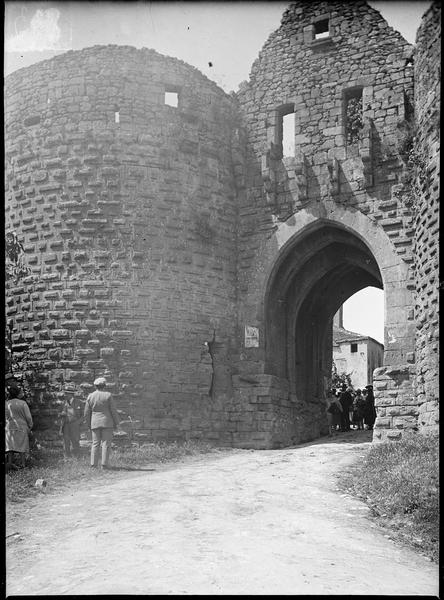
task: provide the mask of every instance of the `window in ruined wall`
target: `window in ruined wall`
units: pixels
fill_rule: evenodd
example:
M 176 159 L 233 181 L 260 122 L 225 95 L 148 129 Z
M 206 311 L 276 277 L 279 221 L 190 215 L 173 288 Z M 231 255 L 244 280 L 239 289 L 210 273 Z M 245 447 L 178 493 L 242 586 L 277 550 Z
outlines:
M 323 47 L 331 42 L 333 33 L 330 16 L 327 12 L 319 15 L 312 20 L 311 24 L 304 27 L 304 41 L 315 48 L 319 46 Z
M 364 124 L 363 117 L 363 92 L 362 88 L 354 88 L 345 92 L 344 97 L 345 129 L 346 141 L 348 145 L 352 145 L 358 142 Z
M 318 21 L 314 23 L 314 39 L 316 40 L 323 39 L 330 36 L 329 25 L 329 21 L 328 17 Z
M 356 343 L 351 343 L 350 345 L 350 349 L 351 353 L 356 353 L 358 350 L 358 344 Z
M 280 107 L 277 112 L 277 132 L 276 141 L 281 157 L 295 157 L 295 119 L 294 104 L 287 104 Z
M 179 88 L 171 87 L 166 87 L 165 89 L 164 104 L 176 108 L 179 106 L 179 92 L 180 92 Z

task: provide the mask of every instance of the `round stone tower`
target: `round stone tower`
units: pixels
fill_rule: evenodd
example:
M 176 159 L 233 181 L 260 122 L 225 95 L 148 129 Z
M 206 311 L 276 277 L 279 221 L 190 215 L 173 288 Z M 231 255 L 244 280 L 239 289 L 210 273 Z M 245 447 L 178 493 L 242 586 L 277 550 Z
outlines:
M 213 373 L 229 372 L 228 350 L 235 336 L 236 194 L 231 148 L 237 133 L 235 101 L 193 67 L 152 50 L 118 46 L 97 46 L 55 57 L 9 75 L 5 82 L 6 184 L 6 229 L 17 231 L 31 275 L 7 287 L 7 317 L 11 322 L 14 359 L 33 373 L 31 402 L 41 437 L 49 441 L 55 438 L 54 421 L 64 383 L 74 383 L 82 397 L 92 389 L 93 378 L 104 374 L 124 419 L 132 421 L 132 431 L 156 439 L 211 436 L 211 411 L 220 417 Z

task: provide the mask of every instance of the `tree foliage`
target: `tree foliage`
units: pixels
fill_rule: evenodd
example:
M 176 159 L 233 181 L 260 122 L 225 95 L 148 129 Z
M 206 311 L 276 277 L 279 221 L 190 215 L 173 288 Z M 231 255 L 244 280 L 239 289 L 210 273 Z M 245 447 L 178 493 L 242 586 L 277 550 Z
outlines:
M 19 240 L 15 231 L 8 231 L 5 236 L 5 265 L 6 281 L 11 281 L 14 283 L 18 283 L 23 278 L 30 274 L 30 268 L 26 265 L 24 258 L 24 249 L 22 244 Z
M 333 389 L 339 389 L 344 383 L 348 387 L 353 387 L 351 380 L 351 373 L 347 373 L 343 372 L 339 373 L 336 365 L 333 359 L 332 364 L 332 372 L 331 381 Z
M 22 244 L 18 238 L 16 232 L 12 230 L 5 233 L 5 277 L 6 283 L 17 284 L 23 278 L 30 274 L 30 270 L 25 261 L 24 256 L 24 249 Z M 12 344 L 13 319 L 9 319 L 6 323 L 5 334 L 5 372 L 13 371 L 15 363 L 14 358 Z

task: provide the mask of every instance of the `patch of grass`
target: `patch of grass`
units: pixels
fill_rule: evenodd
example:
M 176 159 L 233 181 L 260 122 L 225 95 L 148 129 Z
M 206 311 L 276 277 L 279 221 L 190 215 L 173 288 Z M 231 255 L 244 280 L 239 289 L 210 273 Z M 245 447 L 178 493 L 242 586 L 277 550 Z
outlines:
M 437 563 L 439 554 L 438 536 L 439 528 L 439 440 L 437 435 L 406 434 L 400 441 L 372 445 L 363 460 L 341 476 L 339 486 L 365 501 L 370 507 L 377 522 L 390 530 L 393 538 L 405 542 Z
M 140 445 L 133 445 L 130 447 L 119 447 L 113 450 L 113 464 L 119 467 L 132 466 L 136 466 L 154 462 L 161 463 L 177 460 L 187 456 L 193 456 L 213 451 L 215 448 L 206 442 L 187 441 L 185 442 L 167 442 L 147 443 Z
M 217 450 L 208 443 L 193 441 L 184 442 L 162 442 L 112 448 L 110 463 L 113 467 L 109 470 L 92 469 L 89 465 L 89 448 L 82 448 L 82 454 L 77 458 L 64 459 L 60 450 L 33 450 L 27 467 L 16 471 L 11 471 L 6 474 L 6 502 L 19 502 L 42 493 L 40 489 L 35 487 L 36 480 L 42 479 L 47 482 L 47 490 L 51 492 L 70 485 L 78 481 L 83 483 L 106 478 L 116 478 L 124 472 L 141 470 L 148 465 L 162 464 L 179 460 L 188 456 L 195 456 Z

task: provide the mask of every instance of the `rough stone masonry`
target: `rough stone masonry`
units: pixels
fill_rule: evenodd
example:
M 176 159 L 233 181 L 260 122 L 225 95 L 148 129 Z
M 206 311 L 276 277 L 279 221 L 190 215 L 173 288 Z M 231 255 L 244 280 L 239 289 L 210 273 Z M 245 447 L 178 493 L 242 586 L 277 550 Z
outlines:
M 41 443 L 57 443 L 55 422 L 65 383 L 73 383 L 84 399 L 96 376 L 104 375 L 132 440 L 202 439 L 237 447 L 272 448 L 316 438 L 327 431 L 323 396 L 331 369 L 332 317 L 346 299 L 369 284 L 385 290 L 385 366 L 374 372 L 378 416 L 373 440 L 397 439 L 407 430 L 431 431 L 438 427 L 438 261 L 440 8 L 437 2 L 427 11 L 413 48 L 364 2 L 295 2 L 288 5 L 278 30 L 269 36 L 238 93 L 229 95 L 188 64 L 145 48 L 98 46 L 67 53 L 10 74 L 5 81 L 6 229 L 18 232 L 31 272 L 17 283 L 7 282 L 6 315 L 11 324 L 14 358 L 33 373 L 31 407 Z M 293 149 L 288 156 L 284 147 L 285 122 L 289 115 L 294 121 Z

